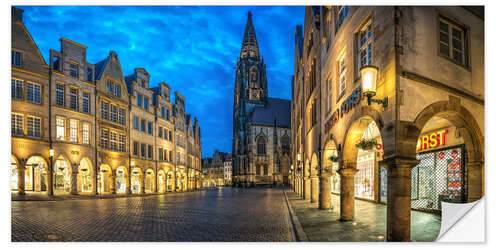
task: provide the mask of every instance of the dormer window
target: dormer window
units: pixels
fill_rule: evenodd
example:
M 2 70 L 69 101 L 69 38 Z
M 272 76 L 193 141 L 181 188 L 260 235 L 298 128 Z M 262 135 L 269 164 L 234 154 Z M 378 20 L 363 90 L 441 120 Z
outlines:
M 70 62 L 70 75 L 73 77 L 78 78 L 78 63 L 76 63 L 72 62 L 71 64 Z
M 145 81 L 141 79 L 141 85 L 144 89 L 145 87 Z
M 22 65 L 22 56 L 21 52 L 16 51 L 12 51 L 11 56 L 12 56 L 11 60 L 12 64 L 12 66 L 20 68 Z

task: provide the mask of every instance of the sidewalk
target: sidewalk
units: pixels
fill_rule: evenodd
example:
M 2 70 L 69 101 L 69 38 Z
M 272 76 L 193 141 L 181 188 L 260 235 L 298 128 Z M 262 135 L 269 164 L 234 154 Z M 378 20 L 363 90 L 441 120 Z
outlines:
M 340 214 L 340 198 L 336 195 L 332 195 L 333 210 L 320 210 L 317 203 L 313 203 L 302 199 L 290 189 L 286 191 L 289 201 L 309 241 L 357 242 L 380 241 L 385 241 L 386 225 L 386 206 L 365 201 L 355 200 L 355 221 L 343 222 L 338 221 Z M 438 235 L 440 230 L 441 219 L 440 215 L 425 213 L 412 210 L 411 241 L 424 242 L 434 241 Z
M 157 193 L 137 194 L 128 194 L 130 195 L 122 194 L 107 194 L 91 196 L 92 195 L 61 195 L 49 196 L 46 194 L 35 192 L 28 192 L 24 195 L 20 195 L 14 192 L 11 192 L 11 201 L 49 201 L 72 200 L 78 200 L 101 199 L 121 198 L 136 197 L 141 197 L 157 195 L 171 195 L 176 194 L 193 192 L 205 190 L 206 189 L 200 189 L 196 190 L 177 192 Z

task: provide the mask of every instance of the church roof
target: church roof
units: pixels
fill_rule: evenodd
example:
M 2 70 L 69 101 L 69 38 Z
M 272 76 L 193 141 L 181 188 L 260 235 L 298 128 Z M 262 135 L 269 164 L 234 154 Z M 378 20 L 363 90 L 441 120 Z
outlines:
M 250 11 L 249 11 L 243 39 L 240 55 L 241 58 L 248 57 L 260 57 L 258 45 L 255 31 L 252 20 L 252 15 Z
M 266 106 L 257 106 L 254 110 L 250 116 L 249 123 L 257 125 L 265 125 L 274 126 L 276 121 L 276 125 L 280 127 L 284 127 L 291 128 L 291 120 L 290 116 L 291 112 L 290 104 L 290 100 L 269 97 Z

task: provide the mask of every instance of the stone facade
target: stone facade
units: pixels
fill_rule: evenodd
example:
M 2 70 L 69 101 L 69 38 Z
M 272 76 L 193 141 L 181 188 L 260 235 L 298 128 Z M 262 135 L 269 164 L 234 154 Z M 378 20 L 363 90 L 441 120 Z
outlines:
M 201 187 L 201 136 L 197 118 L 193 121 L 184 108 L 185 99 L 176 91 L 175 103 L 170 102 L 170 87 L 165 83 L 159 83 L 157 87 L 150 88 L 149 74 L 144 68 L 136 68 L 133 74 L 124 78 L 117 52 L 111 51 L 104 60 L 93 64 L 86 61 L 86 46 L 61 37 L 61 51 L 50 50 L 50 61 L 48 66 L 22 21 L 23 10 L 12 7 L 12 138 L 11 189 L 23 195 L 25 191 L 44 192 L 50 195 L 68 194 L 91 195 L 103 194 L 158 193 L 193 190 Z
M 421 168 L 422 154 L 417 154 L 416 148 L 422 146 L 420 138 L 430 132 L 445 129 L 453 139 L 446 142 L 464 148 L 459 167 L 462 171 L 459 202 L 470 202 L 484 196 L 484 9 L 475 7 L 387 6 L 324 6 L 320 7 L 306 7 L 304 30 L 298 25 L 296 33 L 295 71 L 292 82 L 292 142 L 294 190 L 306 199 L 319 203 L 318 208 L 326 209 L 330 207 L 330 194 L 340 193 L 340 220 L 351 220 L 355 218 L 354 209 L 356 197 L 363 198 L 359 190 L 371 192 L 370 201 L 387 203 L 387 241 L 408 241 L 410 237 L 410 210 L 422 189 L 412 189 L 413 185 L 427 185 L 421 181 L 414 181 L 415 168 Z M 382 100 L 387 96 L 387 106 L 373 101 L 369 104 L 361 86 L 361 66 L 372 65 L 377 67 L 376 95 L 372 98 Z M 360 162 L 362 155 L 373 153 L 372 167 L 365 169 L 366 162 Z M 376 148 L 362 148 L 362 140 L 376 141 Z M 382 172 L 387 174 L 386 194 L 382 195 Z M 457 186 L 444 187 L 449 194 Z M 333 187 L 339 179 L 337 191 Z M 432 207 L 436 200 L 427 204 Z
M 212 158 L 206 158 L 202 160 L 203 164 L 202 168 L 203 176 L 203 187 L 218 187 L 222 186 L 227 185 L 226 174 L 226 162 L 230 161 L 230 154 L 222 152 L 215 150 Z
M 291 164 L 290 155 L 290 101 L 276 98 L 268 97 L 268 87 L 266 72 L 266 65 L 260 54 L 256 36 L 252 21 L 251 13 L 249 11 L 240 54 L 238 59 L 234 90 L 233 125 L 232 171 L 233 185 L 240 186 L 247 186 L 267 184 L 289 183 L 289 169 Z

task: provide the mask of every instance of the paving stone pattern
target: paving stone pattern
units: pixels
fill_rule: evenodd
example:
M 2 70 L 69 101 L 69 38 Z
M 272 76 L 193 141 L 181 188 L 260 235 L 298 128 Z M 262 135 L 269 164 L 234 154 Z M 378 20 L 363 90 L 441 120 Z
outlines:
M 257 188 L 251 189 L 223 188 L 193 192 L 137 197 L 131 197 L 108 199 L 93 199 L 50 201 L 11 201 L 11 240 L 15 242 L 22 241 L 183 241 L 294 241 L 293 232 L 283 190 L 278 188 L 270 189 Z
M 333 210 L 320 210 L 317 203 L 312 203 L 301 198 L 292 191 L 290 189 L 287 193 L 289 201 L 295 212 L 309 241 L 356 242 L 385 241 L 386 235 L 386 206 L 365 201 L 355 200 L 355 221 L 343 222 L 339 221 L 340 215 L 340 200 L 338 195 L 332 195 Z M 412 211 L 411 237 L 411 241 L 424 242 L 429 242 L 434 241 L 439 234 L 441 219 L 440 215 L 433 214 L 422 212 Z

